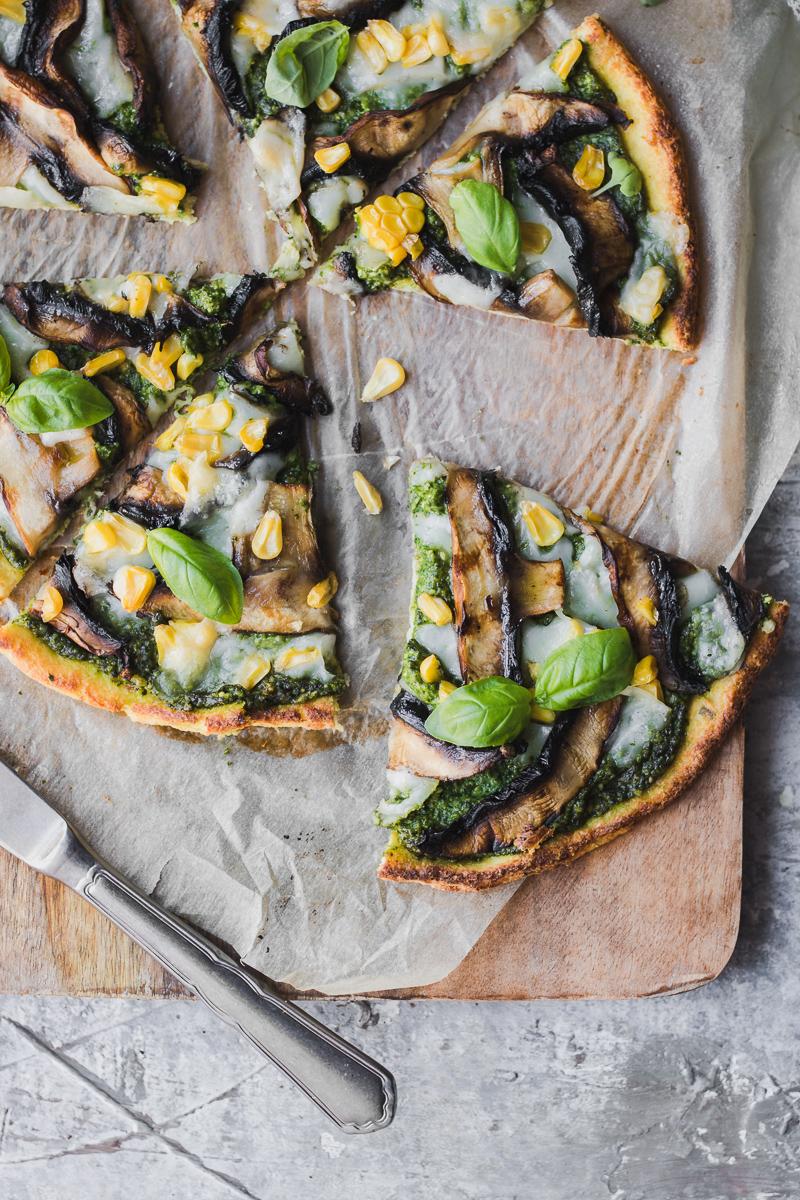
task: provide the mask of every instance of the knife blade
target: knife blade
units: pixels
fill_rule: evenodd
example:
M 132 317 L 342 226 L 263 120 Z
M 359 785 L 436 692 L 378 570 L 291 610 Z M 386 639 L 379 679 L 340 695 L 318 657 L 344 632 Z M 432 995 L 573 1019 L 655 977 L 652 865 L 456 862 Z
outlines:
M 10 767 L 0 761 L 0 845 L 35 869 L 68 885 L 132 937 L 227 1023 L 233 1026 L 299 1087 L 345 1133 L 366 1133 L 386 1128 L 394 1117 L 396 1094 L 394 1079 L 386 1069 L 277 993 L 266 981 L 253 975 L 194 928 L 164 910 L 92 853 L 68 823 Z

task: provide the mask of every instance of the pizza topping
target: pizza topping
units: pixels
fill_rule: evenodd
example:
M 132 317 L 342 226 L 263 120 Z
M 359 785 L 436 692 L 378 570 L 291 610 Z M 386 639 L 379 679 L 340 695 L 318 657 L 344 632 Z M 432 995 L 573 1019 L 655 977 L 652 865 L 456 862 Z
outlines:
M 361 471 L 354 471 L 352 475 L 354 486 L 367 512 L 371 515 L 379 515 L 383 508 L 383 501 L 379 491 L 364 475 Z
M 441 665 L 439 660 L 434 654 L 430 654 L 421 661 L 419 669 L 420 676 L 424 683 L 429 684 L 434 684 L 440 681 L 441 677 Z
M 124 659 L 124 647 L 122 641 L 115 637 L 95 618 L 88 597 L 77 581 L 75 575 L 75 558 L 64 552 L 55 563 L 51 585 L 62 597 L 62 605 L 58 612 L 49 617 L 48 623 L 85 651 L 101 657 L 118 656 Z M 43 600 L 37 600 L 31 607 L 31 613 L 41 617 L 48 600 L 53 601 L 48 591 Z M 52 612 L 48 604 L 47 611 Z
M 31 374 L 35 376 L 42 374 L 47 371 L 61 366 L 60 361 L 55 353 L 48 349 L 37 351 L 32 357 L 28 364 L 28 368 Z
M 142 607 L 152 591 L 156 582 L 155 574 L 148 568 L 129 564 L 120 567 L 114 576 L 112 586 L 113 593 L 119 600 L 125 612 L 136 612 Z
M 390 358 L 383 357 L 378 360 L 370 378 L 364 388 L 360 397 L 361 402 L 371 402 L 383 398 L 397 390 L 405 383 L 406 377 L 405 370 L 397 360 Z
M 505 746 L 480 748 L 476 749 L 443 741 L 427 732 L 426 727 L 429 711 L 427 706 L 402 689 L 392 702 L 391 711 L 393 719 L 390 733 L 389 756 L 389 769 L 406 769 L 421 777 L 441 779 L 461 779 L 468 778 L 490 768 L 512 752 Z
M 41 619 L 47 623 L 52 622 L 61 612 L 63 608 L 63 598 L 57 588 L 49 584 L 43 589 L 41 600 Z

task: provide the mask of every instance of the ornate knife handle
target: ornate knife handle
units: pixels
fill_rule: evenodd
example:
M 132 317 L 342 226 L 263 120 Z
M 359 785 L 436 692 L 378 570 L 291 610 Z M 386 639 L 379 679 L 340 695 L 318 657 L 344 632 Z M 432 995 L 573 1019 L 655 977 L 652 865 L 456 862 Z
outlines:
M 222 1020 L 236 1028 L 295 1083 L 344 1133 L 371 1133 L 390 1125 L 396 1101 L 394 1077 L 380 1065 L 265 985 L 195 930 L 154 903 L 108 869 L 91 859 L 87 870 L 69 880 L 71 886 L 136 941 L 209 1006 Z

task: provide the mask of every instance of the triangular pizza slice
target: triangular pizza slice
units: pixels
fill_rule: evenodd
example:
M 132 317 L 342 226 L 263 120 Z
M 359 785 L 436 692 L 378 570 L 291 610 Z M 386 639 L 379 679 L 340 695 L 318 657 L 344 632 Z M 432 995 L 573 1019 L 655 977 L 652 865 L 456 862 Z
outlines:
M 240 330 L 266 306 L 278 287 L 266 275 L 225 275 L 203 279 L 187 274 L 160 275 L 137 272 L 124 276 L 55 283 L 44 281 L 5 284 L 0 293 L 0 600 L 5 599 L 89 489 L 147 435 L 184 390 L 194 373 L 212 365 Z
M 397 693 L 392 703 L 387 795 L 377 810 L 377 822 L 393 830 L 380 870 L 382 879 L 428 883 L 448 890 L 475 890 L 518 879 L 592 851 L 673 799 L 699 774 L 739 715 L 756 678 L 774 653 L 788 612 L 787 604 L 739 585 L 723 567 L 711 572 L 632 540 L 605 525 L 596 513 L 579 515 L 527 486 L 429 458 L 411 467 L 409 493 L 414 545 L 411 621 Z
M 331 727 L 335 722 L 337 698 L 347 684 L 336 657 L 335 615 L 330 603 L 337 587 L 336 577 L 322 566 L 311 515 L 312 476 L 300 445 L 305 415 L 330 411 L 320 387 L 303 375 L 303 355 L 296 326 L 280 326 L 251 351 L 225 363 L 210 391 L 179 400 L 172 422 L 148 443 L 114 495 L 82 529 L 73 548 L 60 554 L 52 574 L 28 609 L 0 630 L 0 650 L 29 676 L 66 694 L 138 721 L 204 734 L 225 734 L 253 726 Z
M 592 16 L 512 90 L 491 101 L 444 154 L 394 193 L 358 209 L 355 234 L 320 268 L 314 281 L 325 289 L 351 296 L 392 288 L 422 292 L 444 303 L 483 309 L 679 350 L 691 349 L 697 338 L 698 270 L 696 241 L 689 205 L 686 165 L 678 133 L 663 103 L 628 52 L 598 17 Z
M 463 94 L 471 79 L 487 70 L 531 24 L 549 0 L 463 0 L 443 5 L 436 0 L 349 0 L 333 3 L 311 0 L 175 0 L 181 24 L 235 127 L 246 140 L 273 219 L 277 220 L 288 238 L 272 271 L 289 279 L 316 263 L 319 245 L 390 171 L 431 136 Z
M 0 7 L 0 206 L 27 209 L 52 208 L 146 216 L 167 221 L 193 221 L 194 187 L 200 175 L 196 166 L 184 159 L 168 140 L 159 111 L 157 82 L 137 27 L 124 0 L 4 0 Z

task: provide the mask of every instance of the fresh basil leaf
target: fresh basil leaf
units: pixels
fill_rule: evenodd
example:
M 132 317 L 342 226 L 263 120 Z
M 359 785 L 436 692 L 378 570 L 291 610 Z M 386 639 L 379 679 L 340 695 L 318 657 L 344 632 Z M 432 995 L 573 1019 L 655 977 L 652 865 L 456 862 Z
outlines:
M 432 711 L 425 723 L 425 729 L 434 738 L 453 745 L 478 748 L 500 746 L 516 738 L 527 725 L 530 714 L 531 695 L 528 689 L 502 676 L 492 676 L 475 681 L 456 689 Z
M 4 391 L 9 384 L 11 376 L 11 368 L 9 352 L 4 338 L 0 335 L 0 393 Z
M 59 368 L 53 368 L 39 375 L 26 378 L 5 403 L 7 412 L 14 425 L 25 433 L 34 434 L 92 427 L 114 413 L 113 405 L 99 389 L 78 373 Z
M 265 76 L 264 88 L 268 96 L 283 104 L 306 108 L 332 83 L 339 68 L 345 60 L 349 46 L 349 30 L 340 21 L 332 20 L 301 27 L 279 41 L 269 59 Z
M 148 550 L 163 579 L 174 595 L 204 616 L 224 624 L 237 624 L 241 619 L 243 607 L 243 585 L 241 576 L 231 560 L 214 548 L 177 530 L 161 527 L 147 533 Z
M 594 197 L 598 196 L 613 187 L 619 187 L 624 196 L 631 198 L 641 192 L 643 182 L 641 173 L 635 165 L 623 155 L 611 151 L 608 157 L 608 164 L 611 170 L 611 175 L 608 181 L 601 187 L 592 193 Z
M 636 663 L 636 659 L 628 631 L 620 626 L 574 637 L 560 646 L 549 655 L 538 673 L 535 691 L 535 701 L 544 707 L 558 711 L 581 707 L 607 700 L 619 694 L 630 684 Z
M 453 188 L 450 198 L 457 229 L 471 258 L 481 266 L 506 274 L 514 273 L 519 253 L 520 237 L 519 220 L 513 205 L 491 184 L 477 180 L 464 180 Z

